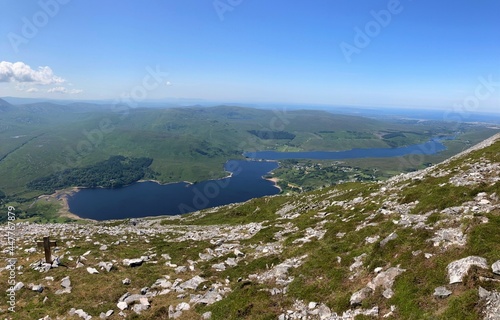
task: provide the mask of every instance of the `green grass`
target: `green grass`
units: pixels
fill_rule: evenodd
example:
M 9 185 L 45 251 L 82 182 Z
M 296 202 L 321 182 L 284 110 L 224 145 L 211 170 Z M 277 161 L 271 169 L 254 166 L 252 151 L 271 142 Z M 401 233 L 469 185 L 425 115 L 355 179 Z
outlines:
M 442 210 L 449 207 L 458 206 L 468 201 L 473 200 L 476 195 L 481 192 L 485 192 L 489 194 L 498 191 L 500 187 L 500 182 L 493 185 L 486 185 L 485 182 L 473 187 L 461 186 L 457 186 L 447 183 L 449 179 L 448 177 L 437 178 L 429 177 L 422 181 L 416 181 L 402 192 L 402 203 L 408 203 L 413 202 L 418 200 L 419 202 L 411 212 L 415 214 L 423 214 L 433 210 Z
M 489 219 L 489 223 L 473 225 L 470 232 L 466 254 L 469 255 L 477 255 L 486 258 L 489 263 L 492 263 L 500 259 L 500 234 L 498 231 L 498 227 L 500 224 L 500 212 L 497 211 L 490 214 L 484 214 Z
M 478 307 L 479 301 L 479 297 L 476 289 L 470 289 L 460 295 L 461 296 L 451 297 L 448 306 L 445 311 L 439 318 L 444 320 L 451 319 L 476 320 L 481 318 L 478 314 L 479 309 Z
M 205 309 L 212 311 L 212 319 L 217 320 L 228 319 L 269 320 L 276 319 L 281 309 L 282 309 L 283 299 L 279 297 L 270 295 L 270 293 L 259 290 L 265 288 L 264 286 L 245 282 L 238 286 L 237 286 L 231 294 L 223 300 Z
M 253 222 L 261 222 L 269 220 L 273 220 L 277 218 L 276 212 L 283 204 L 289 200 L 289 197 L 285 196 L 275 196 L 273 197 L 269 197 L 253 199 L 243 204 L 235 206 L 234 208 L 228 207 L 224 207 L 216 212 L 205 214 L 201 218 L 196 218 L 195 222 L 189 219 L 178 223 L 187 224 L 195 223 L 198 225 L 217 225 L 222 223 L 230 225 L 236 225 L 245 224 Z M 170 224 L 170 221 L 166 221 L 165 224 Z

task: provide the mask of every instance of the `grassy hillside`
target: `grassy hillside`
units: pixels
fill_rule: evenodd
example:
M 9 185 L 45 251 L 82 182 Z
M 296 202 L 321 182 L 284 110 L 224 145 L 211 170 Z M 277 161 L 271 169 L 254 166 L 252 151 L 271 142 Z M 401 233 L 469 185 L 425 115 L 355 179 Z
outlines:
M 16 244 L 13 254 L 23 272 L 16 274 L 15 282 L 23 282 L 25 287 L 16 291 L 16 314 L 8 313 L 6 299 L 1 301 L 2 316 L 21 319 L 64 316 L 68 319 L 79 319 L 75 312 L 88 314 L 95 318 L 113 309 L 110 319 L 227 319 L 341 319 L 445 319 L 495 319 L 500 309 L 500 209 L 500 135 L 470 151 L 425 170 L 399 175 L 384 182 L 350 183 L 298 195 L 267 197 L 177 217 L 142 219 L 132 221 L 86 222 L 63 224 L 16 224 Z M 59 257 L 59 266 L 41 274 L 35 262 L 44 256 L 34 242 L 46 233 L 59 243 L 54 255 Z M 0 291 L 8 290 L 8 272 L 4 268 L 0 273 Z M 63 292 L 62 279 L 70 279 L 70 289 Z M 133 267 L 127 265 L 133 257 L 138 259 Z M 96 268 L 99 274 L 89 274 L 88 268 Z M 3 232 L 7 232 L 8 225 L 2 225 Z M 10 250 L 6 241 L 2 249 Z M 127 277 L 131 284 L 122 284 Z

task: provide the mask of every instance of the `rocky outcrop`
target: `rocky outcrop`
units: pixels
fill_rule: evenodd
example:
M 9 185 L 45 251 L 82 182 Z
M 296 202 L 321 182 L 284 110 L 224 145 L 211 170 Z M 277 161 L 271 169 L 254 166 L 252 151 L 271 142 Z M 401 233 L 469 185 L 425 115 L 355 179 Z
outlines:
M 481 287 L 479 287 L 479 295 L 480 299 L 484 301 L 486 307 L 483 312 L 484 320 L 500 320 L 500 292 L 494 291 L 488 291 Z
M 402 269 L 398 267 L 392 267 L 384 271 L 380 272 L 371 280 L 368 283 L 365 287 L 358 291 L 353 294 L 350 299 L 350 303 L 353 307 L 359 305 L 375 291 L 378 287 L 382 287 L 383 291 L 382 294 L 386 299 L 390 299 L 394 293 L 392 289 L 393 283 L 394 285 L 395 278 L 406 270 Z
M 435 237 L 428 239 L 433 242 L 435 247 L 441 247 L 445 250 L 451 246 L 459 246 L 461 247 L 465 245 L 467 240 L 467 236 L 463 234 L 461 228 L 444 228 L 446 229 L 441 229 L 435 232 Z
M 449 281 L 450 284 L 459 283 L 463 281 L 464 276 L 466 276 L 469 270 L 472 266 L 476 266 L 484 269 L 488 269 L 487 261 L 483 258 L 475 256 L 470 256 L 459 260 L 454 261 L 447 266 Z

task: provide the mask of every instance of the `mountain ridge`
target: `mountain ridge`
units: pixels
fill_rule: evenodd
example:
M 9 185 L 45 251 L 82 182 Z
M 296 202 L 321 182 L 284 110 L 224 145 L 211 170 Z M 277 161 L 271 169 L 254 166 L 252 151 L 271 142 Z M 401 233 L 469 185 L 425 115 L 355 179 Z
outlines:
M 0 98 L 0 111 L 4 112 L 9 111 L 12 107 L 12 105 L 6 101 Z

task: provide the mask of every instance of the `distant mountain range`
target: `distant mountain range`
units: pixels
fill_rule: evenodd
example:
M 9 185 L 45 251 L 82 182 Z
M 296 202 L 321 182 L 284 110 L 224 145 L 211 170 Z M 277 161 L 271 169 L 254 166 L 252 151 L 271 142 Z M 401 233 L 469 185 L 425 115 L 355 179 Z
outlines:
M 453 107 L 429 108 L 410 108 L 355 106 L 323 105 L 311 104 L 263 103 L 256 103 L 213 101 L 198 99 L 166 98 L 167 99 L 149 100 L 142 101 L 136 104 L 141 107 L 156 108 L 191 107 L 207 107 L 221 105 L 227 105 L 265 109 L 309 110 L 322 110 L 338 114 L 356 115 L 366 117 L 388 119 L 399 119 L 406 118 L 411 119 L 444 121 L 457 122 L 480 122 L 500 124 L 500 113 L 490 110 L 469 112 L 462 110 L 454 110 Z M 38 98 L 3 97 L 2 100 L 13 105 L 20 105 L 44 103 L 51 103 L 59 105 L 92 106 L 98 105 L 111 106 L 118 104 L 116 100 L 109 99 L 99 100 L 62 100 Z

